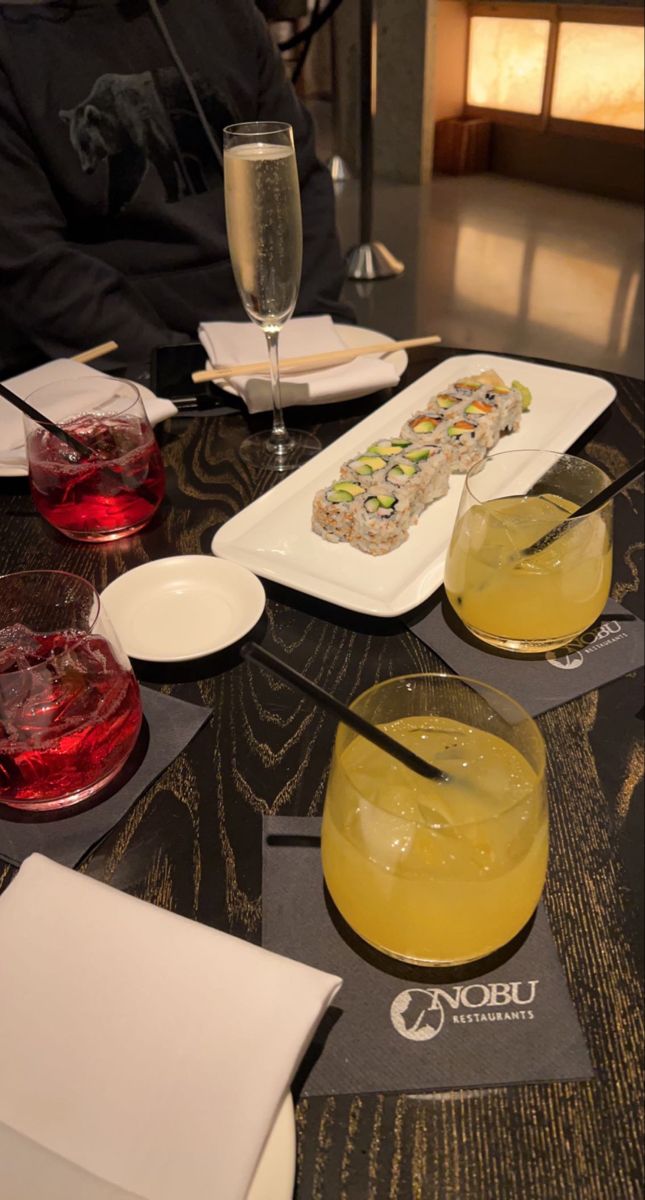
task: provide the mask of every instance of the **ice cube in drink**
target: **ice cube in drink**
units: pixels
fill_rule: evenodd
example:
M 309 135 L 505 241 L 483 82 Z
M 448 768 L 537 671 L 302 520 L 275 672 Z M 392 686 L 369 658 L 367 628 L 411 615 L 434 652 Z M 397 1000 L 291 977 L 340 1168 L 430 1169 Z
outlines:
M 106 637 L 71 629 L 42 635 L 16 623 L 0 633 L 0 801 L 12 806 L 38 811 L 80 802 L 113 779 L 132 752 L 141 724 L 141 707 L 138 685 L 130 667 L 120 662 Z

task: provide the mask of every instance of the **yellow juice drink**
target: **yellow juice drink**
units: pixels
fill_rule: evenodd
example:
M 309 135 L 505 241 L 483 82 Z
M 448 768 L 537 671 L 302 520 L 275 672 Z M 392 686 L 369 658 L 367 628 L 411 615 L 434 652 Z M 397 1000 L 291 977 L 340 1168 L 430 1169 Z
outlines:
M 560 497 L 531 495 L 492 499 L 466 509 L 455 526 L 446 562 L 444 586 L 451 605 L 464 624 L 481 639 L 506 649 L 547 650 L 566 644 L 593 623 L 601 613 L 610 591 L 612 568 L 611 527 L 607 513 L 600 512 L 583 517 L 542 551 L 523 557 L 520 553 L 576 511 L 577 505 Z
M 322 859 L 325 882 L 337 907 L 352 929 L 373 946 L 400 959 L 424 964 L 457 963 L 479 958 L 506 944 L 526 924 L 537 905 L 545 879 L 548 846 L 547 817 L 543 782 L 522 753 L 504 739 L 453 719 L 429 716 L 404 717 L 380 726 L 399 741 L 449 774 L 449 782 L 428 781 L 360 737 L 354 738 L 334 759 L 328 785 L 322 828 Z

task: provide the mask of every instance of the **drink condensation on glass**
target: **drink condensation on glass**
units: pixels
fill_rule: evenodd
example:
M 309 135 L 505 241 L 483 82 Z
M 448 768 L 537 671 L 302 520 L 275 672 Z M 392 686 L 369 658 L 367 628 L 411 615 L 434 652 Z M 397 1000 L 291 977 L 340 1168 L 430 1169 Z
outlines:
M 481 958 L 505 945 L 528 923 L 538 903 L 546 876 L 548 839 L 544 744 L 536 725 L 517 703 L 486 684 L 444 675 L 416 675 L 391 679 L 375 686 L 355 700 L 350 707 L 447 774 L 447 781 L 428 781 L 341 724 L 337 733 L 325 801 L 322 831 L 322 865 L 327 888 L 339 912 L 354 932 L 375 948 L 400 960 L 423 965 L 457 964 Z
M 94 588 L 84 579 L 58 571 L 34 571 L 0 577 L 0 802 L 14 807 L 36 811 L 61 808 L 87 799 L 114 778 L 129 757 L 139 734 L 142 714 L 138 683 L 112 629 Z
M 130 383 L 99 376 L 54 383 L 37 390 L 28 398 L 31 404 L 64 428 L 91 451 L 92 458 L 84 459 L 52 431 L 25 417 L 26 446 L 31 494 L 36 509 L 51 525 L 71 539 L 96 542 L 114 540 L 134 534 L 146 525 L 159 507 L 164 494 L 164 470 L 160 452 L 137 388 Z
M 528 653 L 554 650 L 571 642 L 599 618 L 609 594 L 612 574 L 612 501 L 600 510 L 577 519 L 574 512 L 611 482 L 602 469 L 574 456 L 542 451 L 520 450 L 495 454 L 473 468 L 467 475 L 446 560 L 444 583 L 449 603 L 468 630 L 478 638 L 503 650 Z M 567 519 L 567 530 L 536 554 L 522 552 Z

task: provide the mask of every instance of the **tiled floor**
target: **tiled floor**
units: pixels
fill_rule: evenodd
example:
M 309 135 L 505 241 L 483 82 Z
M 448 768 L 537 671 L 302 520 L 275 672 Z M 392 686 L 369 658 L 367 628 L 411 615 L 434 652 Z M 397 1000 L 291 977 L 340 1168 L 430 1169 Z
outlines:
M 360 324 L 400 337 L 438 332 L 446 345 L 541 357 L 643 377 L 643 220 L 639 206 L 485 174 L 466 177 L 436 177 L 428 188 L 379 182 L 375 187 L 373 239 L 381 241 L 406 264 L 404 276 L 369 284 L 346 283 L 345 296 L 353 304 Z M 358 241 L 358 183 L 353 181 L 337 187 L 338 226 L 344 251 Z

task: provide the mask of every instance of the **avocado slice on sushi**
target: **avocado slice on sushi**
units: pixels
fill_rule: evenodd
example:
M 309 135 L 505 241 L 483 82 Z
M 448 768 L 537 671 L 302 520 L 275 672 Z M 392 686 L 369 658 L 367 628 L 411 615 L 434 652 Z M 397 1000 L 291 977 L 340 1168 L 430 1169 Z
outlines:
M 417 434 L 426 434 L 433 433 L 438 427 L 441 422 L 440 418 L 424 414 L 410 422 L 410 426 Z
M 466 414 L 485 415 L 495 411 L 495 406 L 491 404 L 487 404 L 484 400 L 478 399 L 479 400 L 472 401 L 464 410 Z
M 331 503 L 346 503 L 350 502 L 358 495 L 362 493 L 365 489 L 358 484 L 354 484 L 348 481 L 342 480 L 333 485 L 326 493 L 326 499 Z
M 356 473 L 360 475 L 370 475 L 386 466 L 386 460 L 378 456 L 371 456 L 368 454 L 359 457 L 353 460 L 349 463 L 349 467 Z
M 465 420 L 459 420 L 446 430 L 449 437 L 457 437 L 467 433 L 474 433 L 477 428 L 476 424 Z
M 405 452 L 404 457 L 415 463 L 418 462 L 427 460 L 430 455 L 430 447 L 423 447 L 421 448 L 409 450 Z
M 417 467 L 412 463 L 398 463 L 391 468 L 387 475 L 388 480 L 393 477 L 396 479 L 409 478 L 413 476 L 417 473 Z
M 437 395 L 435 402 L 438 408 L 446 410 L 461 402 L 459 397 L 445 393 Z
M 396 507 L 397 501 L 396 497 L 388 494 L 381 494 L 368 497 L 364 502 L 365 510 L 371 513 L 375 513 L 382 509 L 384 510 L 382 516 L 391 516 L 393 511 Z
M 379 442 L 374 444 L 368 448 L 367 454 L 381 456 L 386 458 L 400 453 L 411 444 L 409 440 L 401 439 L 392 439 Z
M 518 381 L 514 380 L 511 385 L 519 395 L 521 400 L 522 410 L 524 412 L 528 411 L 531 405 L 532 399 L 532 394 L 529 388 Z

